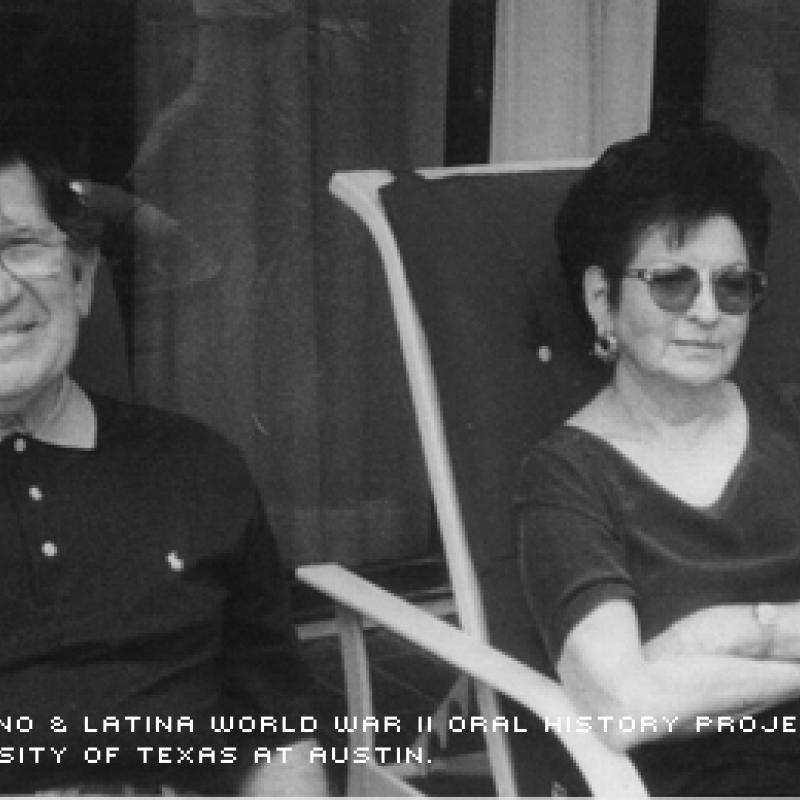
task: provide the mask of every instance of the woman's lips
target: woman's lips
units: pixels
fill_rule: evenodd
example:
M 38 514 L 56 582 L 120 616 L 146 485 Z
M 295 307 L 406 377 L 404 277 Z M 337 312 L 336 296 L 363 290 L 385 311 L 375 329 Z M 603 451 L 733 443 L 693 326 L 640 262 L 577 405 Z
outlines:
M 721 343 L 704 340 L 698 340 L 680 339 L 673 342 L 679 346 L 703 348 L 706 349 L 721 349 L 722 347 Z
M 34 321 L 28 322 L 0 323 L 0 336 L 8 334 L 20 334 L 28 332 L 34 328 L 38 324 Z

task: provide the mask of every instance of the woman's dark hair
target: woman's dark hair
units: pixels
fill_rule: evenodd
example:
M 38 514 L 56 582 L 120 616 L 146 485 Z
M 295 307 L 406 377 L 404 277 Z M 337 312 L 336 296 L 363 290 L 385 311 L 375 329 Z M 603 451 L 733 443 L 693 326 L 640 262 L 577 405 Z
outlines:
M 0 140 L 0 168 L 21 164 L 27 165 L 33 175 L 39 189 L 44 206 L 52 222 L 67 235 L 69 244 L 77 252 L 87 252 L 100 245 L 103 227 L 100 217 L 88 207 L 81 196 L 73 188 L 70 183 L 70 178 L 57 159 L 45 152 L 18 140 Z
M 665 227 L 669 241 L 679 246 L 691 230 L 716 214 L 731 218 L 743 236 L 751 267 L 761 269 L 768 232 L 770 206 L 762 186 L 765 161 L 764 152 L 753 145 L 736 140 L 720 123 L 706 123 L 700 126 L 675 128 L 643 135 L 610 146 L 569 191 L 556 219 L 556 234 L 562 266 L 582 305 L 583 272 L 592 264 L 602 267 L 609 281 L 610 303 L 616 304 L 623 271 L 634 257 L 644 234 L 655 225 Z

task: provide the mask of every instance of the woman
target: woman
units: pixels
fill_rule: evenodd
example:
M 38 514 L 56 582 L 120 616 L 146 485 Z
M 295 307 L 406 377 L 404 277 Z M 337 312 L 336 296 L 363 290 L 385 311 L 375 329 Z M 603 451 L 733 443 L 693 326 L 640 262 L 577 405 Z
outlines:
M 573 188 L 558 216 L 557 231 L 563 266 L 579 290 L 596 336 L 596 352 L 614 366 L 606 388 L 535 449 L 524 464 L 519 492 L 522 574 L 533 617 L 557 676 L 611 747 L 629 751 L 653 794 L 797 794 L 800 790 L 800 452 L 800 418 L 763 388 L 731 377 L 752 313 L 767 287 L 762 265 L 770 209 L 761 187 L 762 155 L 714 126 L 638 137 L 610 148 Z

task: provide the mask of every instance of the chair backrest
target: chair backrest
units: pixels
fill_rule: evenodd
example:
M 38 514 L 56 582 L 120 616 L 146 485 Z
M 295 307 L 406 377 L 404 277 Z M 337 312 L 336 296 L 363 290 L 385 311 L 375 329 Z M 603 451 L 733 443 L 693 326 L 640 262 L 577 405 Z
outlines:
M 766 267 L 769 277 L 769 288 L 766 300 L 753 315 L 740 363 L 744 369 L 755 371 L 770 383 L 777 384 L 796 394 L 796 389 L 800 384 L 800 251 L 800 189 L 794 177 L 778 158 L 769 157 L 764 184 L 771 203 L 770 234 L 766 251 Z
M 489 640 L 501 649 L 540 668 L 542 664 L 521 590 L 516 559 L 516 523 L 513 499 L 517 470 L 524 454 L 569 413 L 596 392 L 605 374 L 598 361 L 589 358 L 585 329 L 558 268 L 552 224 L 557 207 L 584 164 L 571 163 L 530 165 L 526 169 L 490 174 L 480 172 L 433 179 L 403 173 L 381 191 L 381 198 L 394 233 L 429 348 L 453 475 L 469 548 L 481 589 Z
M 384 172 L 340 173 L 333 178 L 331 190 L 359 214 L 371 231 L 382 255 L 460 621 L 465 630 L 526 662 L 539 665 L 517 572 L 512 498 L 518 464 L 526 450 L 561 419 L 562 396 L 588 398 L 598 388 L 603 373 L 582 351 L 583 332 L 556 267 L 551 222 L 560 198 L 586 163 L 574 161 L 502 167 L 438 169 L 394 176 Z M 543 764 L 562 777 L 569 765 L 561 750 L 538 750 L 534 757 L 514 758 L 508 745 L 530 750 L 531 743 L 521 736 L 509 741 L 498 735 L 486 739 L 500 795 L 515 794 L 521 785 L 527 794 L 549 793 L 551 783 Z M 478 685 L 479 711 L 487 719 L 509 713 L 494 695 Z M 554 361 L 564 368 L 551 371 Z
M 439 169 L 393 175 L 382 173 L 345 173 L 335 176 L 331 189 L 365 218 L 381 251 L 402 346 L 460 620 L 463 628 L 541 670 L 551 673 L 525 605 L 517 564 L 517 523 L 513 499 L 519 462 L 535 443 L 594 395 L 609 375 L 592 355 L 585 321 L 573 301 L 558 264 L 554 236 L 554 216 L 569 187 L 587 162 L 553 162 L 494 167 Z M 766 184 L 773 204 L 773 228 L 767 254 L 771 296 L 754 316 L 742 365 L 786 386 L 800 385 L 800 316 L 793 307 L 800 297 L 800 270 L 793 267 L 800 252 L 800 202 L 796 188 L 779 161 L 769 161 Z M 549 776 L 532 788 L 524 777 L 526 794 L 549 788 Z
M 77 382 L 86 389 L 127 401 L 132 395 L 128 355 L 121 313 L 108 265 L 101 261 L 95 280 L 94 296 L 90 314 L 82 323 L 78 346 L 70 372 Z

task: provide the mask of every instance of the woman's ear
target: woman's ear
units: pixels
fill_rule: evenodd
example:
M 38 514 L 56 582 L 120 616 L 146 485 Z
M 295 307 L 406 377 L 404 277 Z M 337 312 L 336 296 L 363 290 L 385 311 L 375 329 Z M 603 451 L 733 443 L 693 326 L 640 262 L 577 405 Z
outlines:
M 601 331 L 611 330 L 611 322 L 610 317 L 611 311 L 609 282 L 604 269 L 597 265 L 591 265 L 584 270 L 583 287 L 584 302 L 588 313 L 595 325 L 596 330 Z

